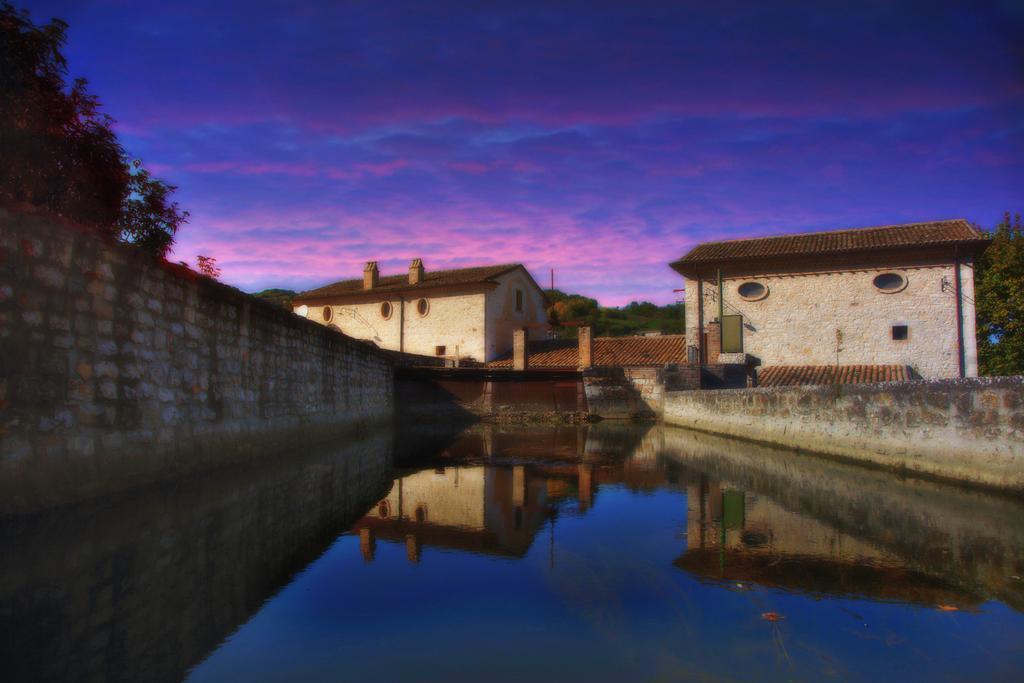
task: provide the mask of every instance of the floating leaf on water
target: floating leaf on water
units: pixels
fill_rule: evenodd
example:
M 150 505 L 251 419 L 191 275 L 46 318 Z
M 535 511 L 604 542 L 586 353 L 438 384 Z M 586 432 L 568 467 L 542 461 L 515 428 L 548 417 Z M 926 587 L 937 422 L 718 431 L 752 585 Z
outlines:
M 766 621 L 775 622 L 782 620 L 785 617 L 780 614 L 775 612 L 766 612 L 761 614 L 761 618 Z
M 950 605 L 939 604 L 937 607 L 940 611 L 959 611 L 958 607 Z

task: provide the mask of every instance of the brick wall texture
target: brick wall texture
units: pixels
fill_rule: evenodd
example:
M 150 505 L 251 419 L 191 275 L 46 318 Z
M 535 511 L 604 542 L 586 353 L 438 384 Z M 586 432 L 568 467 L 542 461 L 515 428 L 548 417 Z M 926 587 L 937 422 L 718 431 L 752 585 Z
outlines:
M 104 242 L 46 216 L 0 212 L 0 501 L 0 512 L 82 498 L 317 439 L 367 421 L 389 417 L 392 411 L 392 367 L 388 360 L 372 347 L 189 271 L 147 259 L 130 248 Z

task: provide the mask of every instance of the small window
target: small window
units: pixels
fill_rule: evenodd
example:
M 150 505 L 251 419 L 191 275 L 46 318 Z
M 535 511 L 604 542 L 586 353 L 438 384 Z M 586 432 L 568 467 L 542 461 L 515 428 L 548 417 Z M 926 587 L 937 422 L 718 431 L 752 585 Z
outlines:
M 907 325 L 893 325 L 891 328 L 891 338 L 895 341 L 904 341 L 908 339 L 909 330 Z
M 756 301 L 765 298 L 768 294 L 768 288 L 760 282 L 751 281 L 740 284 L 737 290 L 740 297 L 749 301 Z
M 427 521 L 427 507 L 423 504 L 421 504 L 416 507 L 415 512 L 415 520 L 419 523 L 423 523 Z
M 324 306 L 322 310 L 322 317 L 325 322 L 329 322 L 332 320 L 333 314 L 332 308 L 328 306 Z
M 518 289 L 515 292 L 515 309 L 518 313 L 523 311 L 523 291 Z
M 417 313 L 421 316 L 426 316 L 429 311 L 429 303 L 427 299 L 422 298 L 417 301 L 416 306 Z
M 882 292 L 887 293 L 893 293 L 901 291 L 905 288 L 907 283 L 905 278 L 901 275 L 897 273 L 883 273 L 878 275 L 873 279 L 873 283 L 876 288 Z
M 446 346 L 444 345 L 437 345 L 435 348 L 435 355 L 438 356 L 444 356 L 446 352 Z
M 391 318 L 393 310 L 391 302 L 382 302 L 380 309 L 380 313 L 382 317 L 386 320 Z
M 390 515 L 390 506 L 388 500 L 381 500 L 378 504 L 378 516 L 382 518 L 388 518 Z

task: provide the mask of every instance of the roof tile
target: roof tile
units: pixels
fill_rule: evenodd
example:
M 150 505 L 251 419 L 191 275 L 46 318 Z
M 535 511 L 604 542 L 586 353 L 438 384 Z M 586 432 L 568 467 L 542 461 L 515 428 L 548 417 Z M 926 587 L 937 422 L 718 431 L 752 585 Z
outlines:
M 963 219 L 950 220 L 830 231 L 701 243 L 672 265 L 684 266 L 690 264 L 802 255 L 811 255 L 902 247 L 984 242 L 987 238 Z
M 657 366 L 685 362 L 686 356 L 685 335 L 661 335 L 657 336 L 602 337 L 593 339 L 592 358 L 595 367 L 634 367 Z M 530 368 L 577 368 L 579 360 L 577 339 L 564 340 L 541 340 L 528 342 L 528 363 Z M 512 357 L 510 353 L 487 364 L 492 368 L 512 368 Z
M 763 368 L 758 371 L 758 386 L 768 387 L 775 386 L 795 386 L 833 384 L 850 384 L 907 381 L 915 378 L 912 370 L 907 365 L 842 365 L 838 366 L 772 366 Z
M 480 284 L 488 283 L 498 276 L 512 270 L 523 266 L 519 264 L 501 264 L 496 265 L 433 271 L 426 271 L 423 282 L 410 286 L 407 274 L 384 276 L 379 278 L 378 285 L 371 290 L 364 290 L 362 278 L 339 281 L 322 287 L 300 293 L 294 300 L 317 299 L 346 296 L 371 292 L 387 292 L 392 293 L 434 287 L 457 285 Z

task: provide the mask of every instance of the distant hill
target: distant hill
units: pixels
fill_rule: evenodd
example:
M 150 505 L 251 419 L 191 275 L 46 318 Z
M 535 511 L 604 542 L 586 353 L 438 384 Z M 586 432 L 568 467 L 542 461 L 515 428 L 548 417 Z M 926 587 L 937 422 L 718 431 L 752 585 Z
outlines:
M 291 290 L 276 288 L 271 288 L 252 294 L 255 296 L 263 299 L 287 309 L 291 310 L 292 306 L 292 299 L 296 296 L 297 292 Z
M 561 323 L 578 322 L 592 326 L 595 336 L 625 336 L 653 332 L 668 334 L 681 334 L 685 332 L 684 308 L 679 304 L 660 306 L 647 301 L 634 302 L 622 307 L 603 307 L 594 299 L 578 294 L 567 293 L 556 289 L 549 289 L 544 291 L 551 303 L 548 309 L 549 317 Z M 575 326 L 556 328 L 556 335 L 563 338 L 575 338 L 577 334 Z

